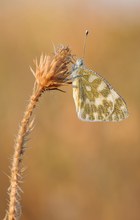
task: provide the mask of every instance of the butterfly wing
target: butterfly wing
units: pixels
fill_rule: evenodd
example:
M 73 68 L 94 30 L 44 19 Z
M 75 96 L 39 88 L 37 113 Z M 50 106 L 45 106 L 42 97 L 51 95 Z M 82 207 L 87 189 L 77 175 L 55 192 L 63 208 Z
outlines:
M 125 102 L 122 97 L 118 94 L 117 93 L 114 89 L 111 89 L 111 93 L 114 100 L 114 107 L 113 111 L 109 117 L 108 116 L 108 121 L 120 121 L 127 118 L 128 116 L 128 111 L 127 106 Z
M 115 91 L 109 84 L 109 83 L 96 73 L 91 70 L 86 69 L 86 68 L 81 67 L 76 70 L 77 71 L 76 76 L 73 81 L 73 95 L 78 116 L 81 120 L 88 121 L 120 121 L 124 119 L 128 116 L 128 113 L 126 105 L 124 101 Z

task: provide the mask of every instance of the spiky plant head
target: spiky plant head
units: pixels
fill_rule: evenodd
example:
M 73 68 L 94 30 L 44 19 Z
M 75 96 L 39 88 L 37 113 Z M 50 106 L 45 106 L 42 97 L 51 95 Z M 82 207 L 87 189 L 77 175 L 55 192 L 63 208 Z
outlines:
M 33 74 L 35 77 L 37 86 L 43 90 L 51 90 L 58 89 L 58 87 L 65 85 L 70 84 L 70 80 L 69 75 L 70 75 L 69 68 L 69 64 L 72 63 L 72 56 L 69 47 L 60 46 L 56 51 L 52 58 L 50 55 L 41 55 L 39 62 L 37 60 L 34 60 L 35 68 L 35 72 L 31 67 L 31 70 Z

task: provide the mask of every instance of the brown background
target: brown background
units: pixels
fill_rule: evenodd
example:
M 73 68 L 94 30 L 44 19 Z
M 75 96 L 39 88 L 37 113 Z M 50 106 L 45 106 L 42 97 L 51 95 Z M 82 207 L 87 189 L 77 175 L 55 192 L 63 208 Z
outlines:
M 85 29 L 89 29 L 90 33 L 87 44 L 85 61 L 87 66 L 102 74 L 125 99 L 128 105 L 130 115 L 128 119 L 120 123 L 89 123 L 81 122 L 77 117 L 73 100 L 71 87 L 65 89 L 68 93 L 48 92 L 42 97 L 35 113 L 36 117 L 35 124 L 24 160 L 24 165 L 27 169 L 24 178 L 22 201 L 23 211 L 22 220 L 103 220 L 140 220 L 140 138 L 139 134 L 140 126 L 140 18 L 140 4 L 136 1 L 105 1 L 62 1 L 24 1 L 13 1 L 0 1 L 0 122 L 0 218 L 3 218 L 7 204 L 7 190 L 9 183 L 8 179 L 10 159 L 13 153 L 14 139 L 26 105 L 30 96 L 34 79 L 28 68 L 32 63 L 33 58 L 39 57 L 42 52 L 51 54 L 53 52 L 52 41 L 56 45 L 60 44 L 69 45 L 76 56 L 82 56 L 83 41 Z

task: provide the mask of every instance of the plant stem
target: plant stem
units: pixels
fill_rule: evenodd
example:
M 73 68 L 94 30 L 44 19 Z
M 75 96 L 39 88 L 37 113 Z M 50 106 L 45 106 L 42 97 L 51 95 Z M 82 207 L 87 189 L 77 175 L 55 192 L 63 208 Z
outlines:
M 30 133 L 32 129 L 32 125 L 31 118 L 34 108 L 35 108 L 39 98 L 42 94 L 43 92 L 41 88 L 36 90 L 34 89 L 29 101 L 28 105 L 24 113 L 24 115 L 20 125 L 17 137 L 15 142 L 13 158 L 12 159 L 11 172 L 9 192 L 9 203 L 7 215 L 7 219 L 10 220 L 15 220 L 19 219 L 21 214 L 20 197 L 20 193 L 21 191 L 20 186 L 22 178 L 22 172 L 23 172 L 22 168 L 22 164 L 23 156 L 25 152 L 25 145 L 27 141 L 27 137 L 29 133 Z
M 70 83 L 69 80 L 70 71 L 68 71 L 68 65 L 72 62 L 70 48 L 62 46 L 56 50 L 54 55 L 52 58 L 49 56 L 41 56 L 38 64 L 37 60 L 34 61 L 35 65 L 35 71 L 31 68 L 30 68 L 35 78 L 35 83 L 32 94 L 29 100 L 29 102 L 20 125 L 17 137 L 15 142 L 14 151 L 11 168 L 10 185 L 9 190 L 8 188 L 9 202 L 8 209 L 6 214 L 4 220 L 19 220 L 21 215 L 20 194 L 22 191 L 20 187 L 21 182 L 23 177 L 23 171 L 22 162 L 23 158 L 26 148 L 27 137 L 32 130 L 33 124 L 33 119 L 31 122 L 31 117 L 34 109 L 42 93 L 48 90 L 59 90 L 60 86 L 68 85 Z

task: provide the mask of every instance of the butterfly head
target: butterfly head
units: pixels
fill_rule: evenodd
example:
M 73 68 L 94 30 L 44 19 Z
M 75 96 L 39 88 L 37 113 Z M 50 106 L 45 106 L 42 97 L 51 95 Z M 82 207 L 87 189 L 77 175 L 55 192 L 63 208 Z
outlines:
M 83 59 L 79 58 L 80 59 L 77 59 L 75 64 L 75 68 L 78 68 L 83 66 Z
M 74 78 L 76 76 L 80 74 L 77 73 L 79 73 L 79 69 L 83 67 L 84 63 L 83 64 L 83 59 L 79 58 L 79 60 L 78 58 L 72 68 L 72 74 Z

